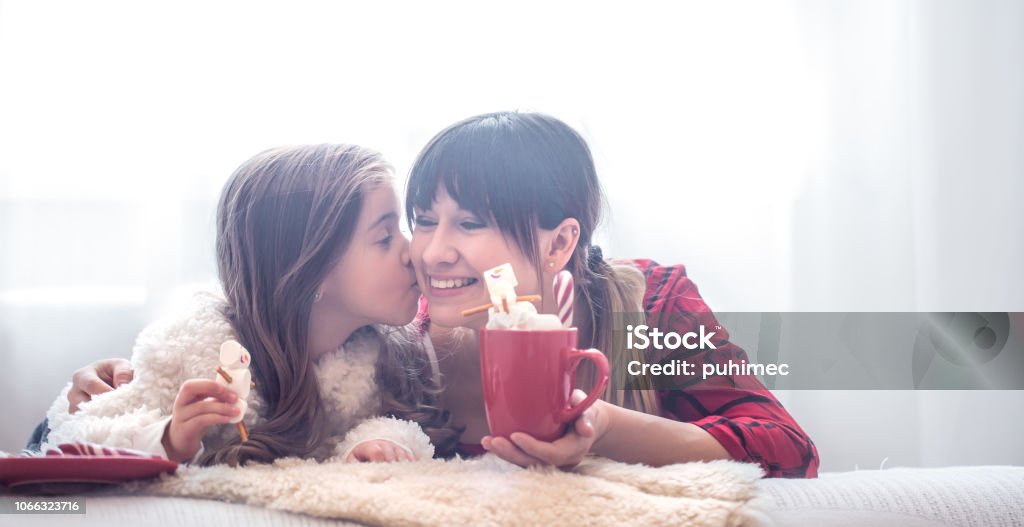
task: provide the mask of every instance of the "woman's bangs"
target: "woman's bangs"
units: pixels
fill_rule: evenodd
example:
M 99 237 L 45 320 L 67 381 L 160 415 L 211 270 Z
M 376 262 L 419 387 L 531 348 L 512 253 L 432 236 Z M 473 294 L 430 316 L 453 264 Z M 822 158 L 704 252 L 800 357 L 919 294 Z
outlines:
M 407 214 L 412 222 L 413 209 L 426 210 L 432 209 L 440 184 L 461 209 L 471 212 L 480 219 L 494 224 L 504 234 L 508 236 L 532 259 L 536 253 L 534 231 L 538 217 L 538 210 L 544 200 L 540 187 L 546 171 L 533 149 L 502 119 L 488 117 L 469 122 L 459 123 L 436 137 L 424 150 L 416 162 L 410 175 L 407 191 Z
M 431 209 L 436 200 L 437 194 L 442 185 L 445 191 L 458 205 L 461 209 L 469 211 L 482 219 L 493 220 L 490 196 L 498 196 L 507 189 L 497 188 L 506 175 L 498 173 L 501 165 L 482 153 L 470 142 L 450 138 L 430 146 L 415 165 L 409 179 L 407 193 L 407 211 L 411 216 L 413 207 L 423 210 Z

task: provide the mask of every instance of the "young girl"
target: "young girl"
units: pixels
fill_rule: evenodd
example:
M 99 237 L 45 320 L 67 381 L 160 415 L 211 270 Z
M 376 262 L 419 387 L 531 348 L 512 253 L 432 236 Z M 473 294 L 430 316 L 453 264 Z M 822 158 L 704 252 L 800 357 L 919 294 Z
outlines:
M 434 454 L 431 440 L 443 448 L 455 439 L 447 418 L 433 403 L 437 390 L 425 355 L 411 345 L 419 337 L 378 325 L 403 326 L 413 318 L 420 293 L 408 258 L 408 243 L 399 231 L 399 210 L 389 165 L 376 152 L 348 145 L 321 145 L 270 149 L 242 164 L 224 187 L 217 213 L 217 258 L 224 296 L 199 295 L 186 314 L 150 326 L 139 335 L 133 354 L 134 381 L 69 408 L 70 385 L 50 408 L 48 445 L 80 440 L 155 452 L 178 462 L 219 463 L 269 462 L 284 455 L 323 458 L 338 454 L 349 460 L 397 461 L 429 458 Z M 214 381 L 222 342 L 235 339 L 250 352 L 253 387 L 244 418 L 250 435 L 244 442 L 231 422 L 238 414 L 236 395 Z M 383 412 L 419 422 L 374 416 Z
M 541 114 L 495 113 L 460 121 L 434 137 L 418 156 L 407 183 L 406 212 L 413 222 L 412 261 L 429 307 L 430 336 L 438 352 L 440 370 L 445 380 L 443 403 L 463 430 L 459 451 L 470 454 L 485 449 L 519 465 L 573 465 L 590 451 L 620 461 L 653 465 L 726 458 L 759 463 L 769 476 L 815 477 L 819 460 L 813 443 L 771 393 L 755 377 L 718 377 L 696 386 L 683 376 L 670 388 L 641 390 L 630 386 L 625 366 L 631 360 L 654 363 L 671 357 L 633 350 L 613 340 L 612 319 L 614 313 L 642 313 L 650 326 L 680 334 L 719 325 L 682 266 L 661 266 L 649 260 L 608 262 L 591 240 L 601 215 L 602 193 L 589 149 L 578 133 L 557 119 Z M 586 411 L 562 438 L 548 444 L 520 433 L 508 439 L 488 437 L 481 389 L 477 336 L 488 315 L 462 316 L 464 309 L 491 303 L 481 276 L 484 270 L 510 261 L 519 283 L 518 294 L 542 294 L 541 312 L 557 312 L 549 288 L 557 271 L 568 269 L 576 279 L 574 325 L 580 329 L 580 347 L 596 347 L 607 354 L 613 373 L 603 399 Z M 694 363 L 747 360 L 745 352 L 729 342 L 725 329 L 716 329 L 712 341 L 716 348 L 671 356 Z

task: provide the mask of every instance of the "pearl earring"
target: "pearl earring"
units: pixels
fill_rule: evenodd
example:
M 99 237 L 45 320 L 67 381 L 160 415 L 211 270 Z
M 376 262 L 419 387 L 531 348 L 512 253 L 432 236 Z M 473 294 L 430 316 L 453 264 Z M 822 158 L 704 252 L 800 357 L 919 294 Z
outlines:
M 315 294 L 314 301 L 314 303 L 318 302 L 321 300 L 322 296 L 322 291 L 318 290 Z
M 553 261 L 549 261 L 548 263 L 548 267 L 550 268 L 554 268 L 555 264 Z

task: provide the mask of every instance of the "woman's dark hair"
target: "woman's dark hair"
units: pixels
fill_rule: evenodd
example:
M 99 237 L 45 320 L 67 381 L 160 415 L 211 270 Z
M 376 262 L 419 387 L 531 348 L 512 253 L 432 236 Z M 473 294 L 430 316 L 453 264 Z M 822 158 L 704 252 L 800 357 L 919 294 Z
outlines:
M 406 216 L 412 223 L 415 209 L 431 209 L 441 187 L 464 209 L 494 222 L 502 233 L 509 237 L 534 264 L 539 277 L 541 272 L 536 235 L 537 229 L 553 229 L 567 218 L 575 218 L 580 226 L 578 246 L 565 266 L 575 277 L 577 303 L 589 317 L 590 334 L 580 336 L 582 346 L 595 347 L 605 352 L 613 364 L 634 353 L 613 338 L 612 312 L 639 313 L 644 287 L 643 277 L 634 267 L 605 262 L 598 247 L 592 244 L 594 232 L 600 221 L 605 200 L 590 149 L 581 135 L 562 121 L 541 113 L 498 112 L 480 115 L 455 123 L 435 136 L 420 153 L 410 173 L 406 193 Z M 626 390 L 625 369 L 615 368 L 604 399 L 626 407 L 653 412 L 658 408 L 652 392 Z

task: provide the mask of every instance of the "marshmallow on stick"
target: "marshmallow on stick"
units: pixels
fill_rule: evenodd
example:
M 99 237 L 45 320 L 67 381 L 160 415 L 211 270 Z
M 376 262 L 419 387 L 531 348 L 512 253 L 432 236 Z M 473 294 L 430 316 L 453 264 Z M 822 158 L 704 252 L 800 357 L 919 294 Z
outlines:
M 556 316 L 545 314 L 538 314 L 536 309 L 530 301 L 539 301 L 540 297 L 535 295 L 527 296 L 517 296 L 515 289 L 518 283 L 511 265 L 507 263 L 484 272 L 484 281 L 491 299 L 487 328 L 496 329 L 527 329 L 531 330 L 554 329 L 561 329 L 561 324 Z M 464 314 L 477 311 L 474 309 L 465 311 Z
M 485 283 L 494 309 L 508 313 L 510 312 L 510 304 L 514 304 L 518 301 L 515 289 L 518 283 L 510 263 L 506 263 L 484 272 Z
M 563 270 L 556 274 L 553 283 L 553 291 L 558 310 L 558 316 L 564 328 L 571 328 L 573 323 L 574 299 L 574 280 L 572 275 L 568 270 Z
M 221 345 L 219 358 L 220 362 L 215 379 L 218 384 L 225 385 L 239 397 L 234 406 L 239 407 L 240 413 L 230 421 L 236 423 L 243 441 L 248 440 L 248 432 L 242 420 L 248 406 L 247 400 L 252 386 L 250 368 L 251 357 L 247 350 L 234 340 L 228 340 Z

